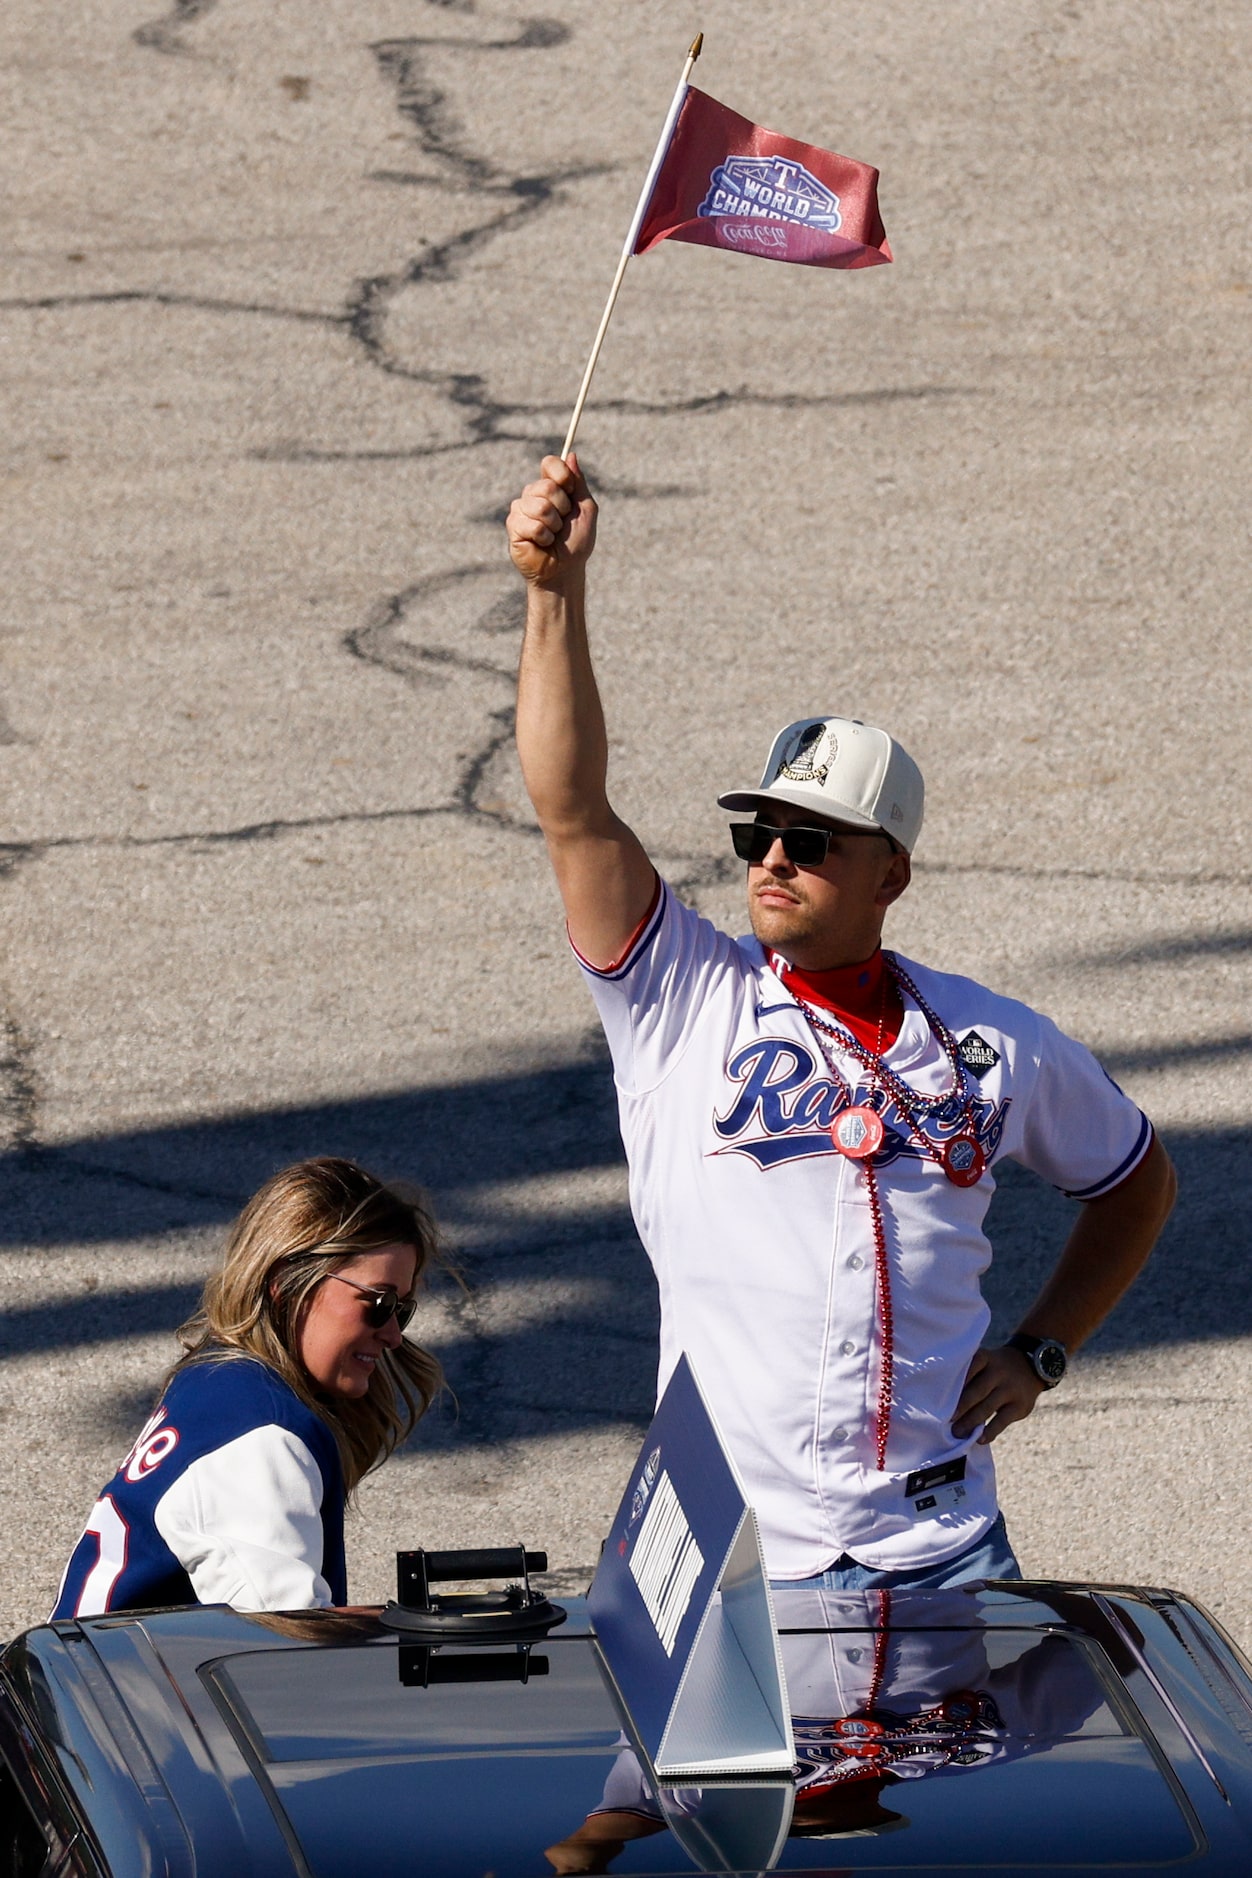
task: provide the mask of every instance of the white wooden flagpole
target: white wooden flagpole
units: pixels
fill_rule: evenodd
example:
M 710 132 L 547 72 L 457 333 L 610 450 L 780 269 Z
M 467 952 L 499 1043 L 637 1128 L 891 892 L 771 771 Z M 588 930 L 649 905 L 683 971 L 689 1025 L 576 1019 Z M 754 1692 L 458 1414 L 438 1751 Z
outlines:
M 701 32 L 692 44 L 634 212 L 578 393 L 561 453 L 563 458 L 569 458 L 601 348 L 629 260 L 649 205 L 654 186 L 667 153 L 674 129 L 686 95 L 691 71 L 701 52 L 703 37 Z

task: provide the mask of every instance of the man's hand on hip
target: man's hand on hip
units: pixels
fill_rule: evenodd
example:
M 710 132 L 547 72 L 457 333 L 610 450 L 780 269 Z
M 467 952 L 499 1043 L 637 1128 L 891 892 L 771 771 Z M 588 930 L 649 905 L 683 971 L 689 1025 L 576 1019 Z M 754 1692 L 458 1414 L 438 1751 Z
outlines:
M 510 555 L 517 569 L 531 586 L 558 586 L 574 569 L 580 570 L 594 547 L 598 511 L 573 452 L 568 463 L 556 455 L 543 458 L 538 479 L 527 485 L 509 509 L 506 525 Z
M 1141 1269 L 1173 1205 L 1177 1183 L 1169 1157 L 1155 1137 L 1147 1153 L 1128 1177 L 1108 1193 L 1082 1205 L 1051 1277 L 1019 1325 L 1022 1333 L 1058 1339 L 1071 1357 L 1098 1327 Z M 981 1445 L 991 1442 L 1011 1423 L 1029 1416 L 1045 1386 L 1025 1353 L 1005 1346 L 977 1352 L 969 1367 L 952 1428 L 955 1439 L 966 1439 L 982 1424 Z
M 953 1436 L 959 1440 L 968 1438 L 982 1423 L 979 1445 L 989 1444 L 1012 1423 L 1026 1418 L 1033 1410 L 1045 1387 L 1027 1357 L 1019 1350 L 1005 1346 L 999 1348 L 978 1350 L 970 1364 L 952 1427 Z

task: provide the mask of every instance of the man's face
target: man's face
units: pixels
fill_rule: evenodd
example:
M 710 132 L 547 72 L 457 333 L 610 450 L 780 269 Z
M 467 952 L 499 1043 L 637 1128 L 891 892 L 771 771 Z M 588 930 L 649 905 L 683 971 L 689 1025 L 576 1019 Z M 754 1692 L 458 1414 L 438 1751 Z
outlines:
M 776 840 L 761 863 L 748 865 L 748 903 L 752 930 L 760 942 L 802 969 L 815 970 L 856 963 L 870 955 L 878 944 L 887 907 L 903 892 L 910 879 L 909 856 L 895 849 L 885 836 L 848 830 L 810 811 L 777 802 L 759 809 L 755 821 L 773 828 L 819 827 L 833 831 L 826 859 L 818 867 L 798 866 L 789 860 Z

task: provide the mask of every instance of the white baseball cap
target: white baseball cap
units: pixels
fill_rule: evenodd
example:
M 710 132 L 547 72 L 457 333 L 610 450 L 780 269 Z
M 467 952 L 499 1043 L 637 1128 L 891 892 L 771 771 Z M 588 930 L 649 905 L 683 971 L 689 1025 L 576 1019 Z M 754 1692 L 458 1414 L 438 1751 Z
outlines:
M 919 768 L 902 746 L 881 729 L 857 720 L 833 717 L 806 718 L 788 725 L 776 735 L 758 788 L 729 791 L 718 796 L 719 807 L 732 811 L 757 810 L 772 800 L 812 811 L 820 817 L 860 828 L 878 828 L 910 854 L 921 830 L 924 804 L 924 784 Z

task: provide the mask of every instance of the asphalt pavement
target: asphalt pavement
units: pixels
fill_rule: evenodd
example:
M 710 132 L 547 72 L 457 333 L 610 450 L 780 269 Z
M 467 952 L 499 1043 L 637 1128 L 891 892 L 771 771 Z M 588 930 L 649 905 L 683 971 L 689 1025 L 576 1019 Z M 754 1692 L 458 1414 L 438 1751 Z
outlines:
M 757 122 L 876 164 L 894 265 L 848 276 L 669 244 L 631 265 L 579 439 L 604 511 L 590 594 L 618 805 L 689 900 L 739 931 L 741 886 L 713 797 L 757 769 L 779 724 L 827 708 L 893 727 L 928 775 L 928 825 L 889 942 L 1040 1006 L 1087 1041 L 1156 1120 L 1181 1172 L 1181 1201 L 1152 1267 L 1055 1393 L 998 1447 L 1009 1527 L 1029 1573 L 1179 1586 L 1252 1644 L 1249 1195 L 1249 530 L 1248 10 L 1232 1 L 893 0 L 842 8 L 618 0 L 533 15 L 500 0 L 173 0 L 9 0 L 0 23 L 6 194 L 0 285 L 5 575 L 0 604 L 0 1127 L 1 1637 L 43 1617 L 88 1507 L 145 1413 L 230 1216 L 272 1168 L 308 1152 L 342 1152 L 430 1185 L 464 1284 L 440 1283 L 414 1326 L 443 1354 L 456 1393 L 363 1493 L 349 1533 L 352 1595 L 387 1596 L 397 1546 L 514 1542 L 547 1547 L 560 1584 L 584 1584 L 651 1408 L 656 1361 L 656 1291 L 630 1222 L 608 1068 L 515 768 L 510 715 L 521 606 L 499 527 L 508 500 L 561 435 L 633 202 L 690 37 L 705 30 L 699 85 Z M 1006 1331 L 1060 1244 L 1068 1204 L 1011 1168 L 994 1203 L 990 1298 Z

